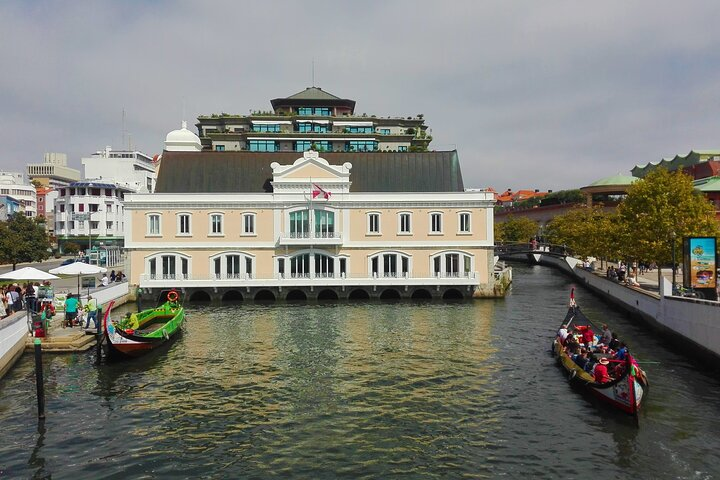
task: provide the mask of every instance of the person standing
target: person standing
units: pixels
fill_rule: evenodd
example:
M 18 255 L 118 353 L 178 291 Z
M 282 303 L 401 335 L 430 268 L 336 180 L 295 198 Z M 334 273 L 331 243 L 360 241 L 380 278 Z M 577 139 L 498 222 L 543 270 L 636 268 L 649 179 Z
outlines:
M 31 312 L 36 313 L 37 307 L 37 300 L 36 291 L 31 281 L 25 288 L 25 300 L 27 307 Z
M 89 329 L 90 320 L 92 319 L 96 330 L 98 326 L 97 313 L 98 307 L 97 300 L 90 295 L 88 295 L 88 301 L 86 305 L 87 316 L 86 318 L 85 329 Z
M 5 292 L 5 296 L 4 297 L 6 305 L 6 314 L 9 315 L 14 314 L 13 305 L 12 293 L 11 295 L 12 290 L 8 288 Z
M 74 295 L 69 293 L 65 301 L 65 323 L 62 328 L 64 328 L 68 326 L 72 328 L 73 323 L 76 319 L 79 305 L 79 300 L 73 296 Z
M 10 291 L 12 300 L 13 307 L 12 308 L 14 312 L 19 312 L 23 310 L 22 297 L 20 288 L 17 284 L 13 284 Z
M 4 289 L 0 289 L 0 296 L 1 294 L 0 303 L 0 319 L 7 317 L 6 300 Z

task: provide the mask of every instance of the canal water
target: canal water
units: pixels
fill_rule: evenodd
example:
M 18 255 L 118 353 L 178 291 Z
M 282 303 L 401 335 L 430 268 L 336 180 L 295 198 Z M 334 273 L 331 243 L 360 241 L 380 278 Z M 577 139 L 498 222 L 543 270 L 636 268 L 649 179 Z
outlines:
M 579 287 L 578 302 L 592 320 L 605 319 L 631 346 L 649 374 L 651 388 L 638 422 L 604 407 L 570 386 L 549 353 L 550 341 L 565 313 L 571 281 L 550 268 L 515 265 L 513 290 L 506 299 L 455 303 L 368 303 L 189 306 L 185 332 L 166 350 L 136 361 L 96 366 L 92 353 L 45 356 L 47 420 L 40 426 L 36 418 L 33 359 L 26 355 L 0 383 L 0 478 L 463 478 L 552 478 L 717 478 L 720 471 L 720 385 L 715 372 L 703 371 L 632 320 Z

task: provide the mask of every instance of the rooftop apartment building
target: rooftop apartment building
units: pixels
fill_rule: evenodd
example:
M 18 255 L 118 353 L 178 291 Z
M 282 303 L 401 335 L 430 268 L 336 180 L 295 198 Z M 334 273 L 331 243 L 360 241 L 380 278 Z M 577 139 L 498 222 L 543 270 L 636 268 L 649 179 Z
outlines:
M 381 118 L 375 115 L 357 114 L 355 110 L 356 101 L 338 97 L 317 87 L 310 87 L 289 97 L 271 99 L 272 110 L 251 112 L 248 116 L 223 113 L 199 117 L 196 125 L 203 148 L 209 150 L 224 151 L 279 152 L 303 152 L 312 149 L 322 152 L 360 152 L 379 151 L 412 152 L 427 151 L 432 138 L 422 116 Z
M 145 191 L 150 192 L 154 191 L 156 173 L 155 164 L 153 158 L 139 151 L 133 150 L 113 150 L 109 145 L 102 150 L 96 152 L 89 157 L 83 157 L 81 161 L 85 180 L 96 180 L 102 183 L 111 183 L 125 187 L 133 191 Z

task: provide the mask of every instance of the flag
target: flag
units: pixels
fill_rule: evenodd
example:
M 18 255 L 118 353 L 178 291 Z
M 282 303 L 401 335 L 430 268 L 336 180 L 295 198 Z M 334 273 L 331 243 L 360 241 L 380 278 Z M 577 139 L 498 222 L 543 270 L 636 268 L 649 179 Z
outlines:
M 331 192 L 325 190 L 319 186 L 317 184 L 313 183 L 312 198 L 314 199 L 317 197 L 322 195 L 328 201 L 331 195 Z

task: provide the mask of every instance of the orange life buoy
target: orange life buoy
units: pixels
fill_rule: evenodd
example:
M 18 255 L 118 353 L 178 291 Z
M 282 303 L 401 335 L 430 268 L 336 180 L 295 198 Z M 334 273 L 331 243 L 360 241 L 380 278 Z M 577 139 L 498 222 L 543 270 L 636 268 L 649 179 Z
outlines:
M 177 301 L 179 297 L 177 291 L 171 290 L 167 295 L 167 300 L 171 302 L 175 302 Z

